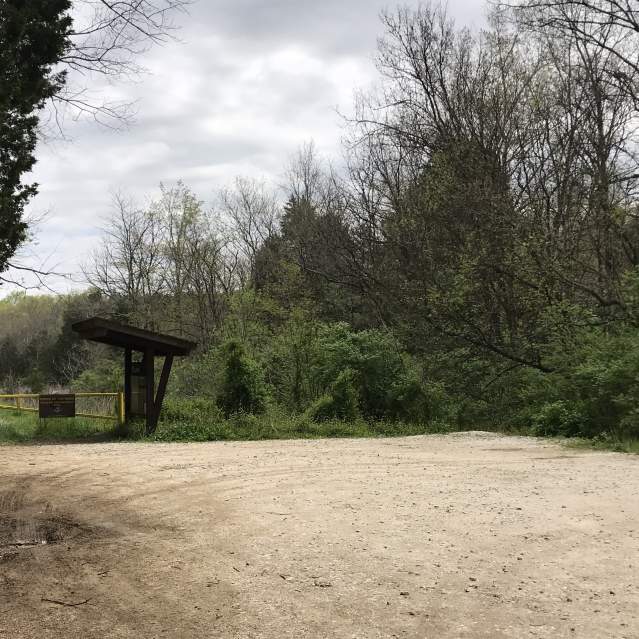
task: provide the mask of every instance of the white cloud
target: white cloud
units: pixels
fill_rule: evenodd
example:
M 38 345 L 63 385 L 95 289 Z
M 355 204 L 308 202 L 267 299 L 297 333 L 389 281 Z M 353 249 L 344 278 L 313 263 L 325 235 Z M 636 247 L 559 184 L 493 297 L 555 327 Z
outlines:
M 377 16 L 385 3 L 369 0 L 273 0 L 267 3 L 257 0 L 200 0 L 184 20 L 179 41 L 151 51 L 141 62 L 151 71 L 134 83 L 108 86 L 93 78 L 93 88 L 114 100 L 137 101 L 137 122 L 127 131 L 115 132 L 86 121 L 67 123 L 66 132 L 73 141 L 41 144 L 34 178 L 40 183 L 40 192 L 31 205 L 32 214 L 48 211 L 48 218 L 39 228 L 38 243 L 29 249 L 33 265 L 52 254 L 49 262 L 79 278 L 79 267 L 99 240 L 99 227 L 109 211 L 111 193 L 118 188 L 140 199 L 154 194 L 160 181 L 170 183 L 182 179 L 207 201 L 215 190 L 241 174 L 277 181 L 286 161 L 299 145 L 313 138 L 320 152 L 331 157 L 338 156 L 342 122 L 337 111 L 349 113 L 355 89 L 368 86 L 375 78 L 373 59 L 376 41 L 382 30 Z M 464 23 L 479 22 L 482 12 L 482 0 L 450 0 L 448 9 Z M 61 290 L 78 285 L 53 280 L 52 285 Z M 8 293 L 9 287 L 1 287 L 0 295 Z

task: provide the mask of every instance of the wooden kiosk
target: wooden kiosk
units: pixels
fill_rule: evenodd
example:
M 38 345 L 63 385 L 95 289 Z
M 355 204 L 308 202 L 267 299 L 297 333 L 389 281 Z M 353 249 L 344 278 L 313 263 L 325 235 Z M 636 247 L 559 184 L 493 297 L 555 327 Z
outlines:
M 152 332 L 98 317 L 95 317 L 72 324 L 72 329 L 85 339 L 124 348 L 124 414 L 126 423 L 133 416 L 146 417 L 146 434 L 153 433 L 156 429 L 174 357 L 188 355 L 195 347 L 196 343 L 169 335 Z M 164 361 L 156 392 L 154 376 L 156 356 L 164 356 Z M 143 354 L 141 361 L 133 362 L 133 351 Z

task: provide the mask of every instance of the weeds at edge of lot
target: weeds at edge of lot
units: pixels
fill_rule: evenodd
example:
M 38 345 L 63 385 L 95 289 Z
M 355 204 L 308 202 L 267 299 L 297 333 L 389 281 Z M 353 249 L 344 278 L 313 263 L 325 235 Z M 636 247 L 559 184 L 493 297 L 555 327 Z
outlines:
M 599 437 L 594 439 L 573 438 L 564 440 L 563 444 L 570 448 L 596 450 L 618 452 L 639 455 L 639 440 L 633 439 L 621 440 L 617 440 L 613 438 Z
M 40 420 L 36 414 L 13 411 L 1 411 L 0 416 L 0 443 L 33 443 L 70 442 L 74 441 L 87 442 L 107 441 L 118 437 L 112 421 L 101 419 L 75 418 L 60 418 Z
M 186 415 L 170 411 L 160 423 L 157 432 L 150 437 L 144 436 L 144 425 L 142 421 L 133 421 L 125 432 L 115 427 L 111 421 L 79 418 L 39 420 L 36 415 L 9 411 L 0 413 L 0 444 L 115 441 L 119 440 L 172 442 L 239 441 L 275 439 L 315 439 L 337 437 L 395 437 L 430 434 L 443 434 L 468 430 L 456 428 L 442 421 L 419 424 L 386 420 L 374 421 L 355 420 L 351 422 L 336 420 L 315 423 L 304 415 L 290 415 L 273 411 L 258 416 L 244 413 L 236 413 L 227 419 L 216 413 L 211 414 L 204 405 L 199 413 Z M 639 454 L 639 440 L 617 440 L 610 436 L 601 436 L 594 439 L 537 437 L 541 439 L 551 439 L 571 448 L 597 450 Z M 505 435 L 518 436 L 532 436 L 525 429 L 509 427 L 495 428 L 489 429 Z
M 282 439 L 308 439 L 338 437 L 388 437 L 453 432 L 455 429 L 445 422 L 433 422 L 425 424 L 408 423 L 387 420 L 371 421 L 360 419 L 349 421 L 335 419 L 319 422 L 309 419 L 307 415 L 291 415 L 271 411 L 261 415 L 254 415 L 246 413 L 235 413 L 226 418 L 220 415 L 186 420 L 174 419 L 161 421 L 156 432 L 151 438 L 156 441 L 216 441 Z

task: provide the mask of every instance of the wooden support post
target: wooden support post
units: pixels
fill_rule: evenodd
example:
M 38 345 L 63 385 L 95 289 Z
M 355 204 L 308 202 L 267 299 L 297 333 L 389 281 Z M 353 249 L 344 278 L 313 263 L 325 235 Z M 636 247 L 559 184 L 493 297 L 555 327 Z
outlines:
M 155 354 L 153 349 L 146 349 L 144 356 L 144 365 L 146 385 L 145 410 L 146 422 L 146 434 L 152 433 L 154 429 L 155 401 L 154 362 Z
M 131 347 L 126 347 L 125 350 L 124 375 L 124 421 L 128 423 L 131 415 L 132 397 L 132 382 L 131 378 L 132 372 L 132 351 Z
M 164 361 L 163 366 L 158 385 L 157 393 L 155 397 L 154 408 L 153 423 L 151 433 L 156 430 L 162 405 L 173 361 L 173 355 L 166 355 Z

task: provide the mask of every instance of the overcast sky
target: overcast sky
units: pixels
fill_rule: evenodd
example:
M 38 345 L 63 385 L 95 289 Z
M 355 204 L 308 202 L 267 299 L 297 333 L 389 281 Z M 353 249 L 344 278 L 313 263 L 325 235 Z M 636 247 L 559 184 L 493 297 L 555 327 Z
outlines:
M 383 34 L 378 13 L 393 3 L 372 0 L 198 0 L 180 20 L 179 41 L 152 50 L 140 60 L 149 72 L 133 82 L 107 88 L 110 94 L 125 100 L 137 101 L 135 122 L 126 130 L 118 133 L 88 121 L 66 122 L 65 133 L 71 140 L 40 143 L 35 178 L 40 184 L 40 192 L 30 205 L 30 214 L 47 216 L 22 261 L 36 265 L 42 262 L 73 275 L 75 283 L 50 280 L 51 287 L 60 292 L 81 286 L 80 267 L 99 239 L 99 227 L 109 212 L 112 191 L 121 190 L 142 201 L 156 194 L 159 182 L 170 184 L 182 178 L 204 201 L 210 201 L 215 191 L 240 174 L 278 182 L 288 158 L 302 143 L 313 140 L 322 155 L 339 159 L 341 130 L 340 113 L 350 113 L 354 90 L 365 88 L 375 81 L 373 62 L 377 38 Z M 458 24 L 480 27 L 484 10 L 483 0 L 449 0 L 447 8 Z M 11 287 L 2 286 L 0 296 L 7 294 Z M 417 7 L 418 0 L 401 3 Z

